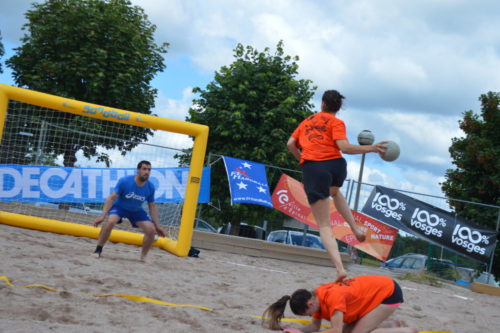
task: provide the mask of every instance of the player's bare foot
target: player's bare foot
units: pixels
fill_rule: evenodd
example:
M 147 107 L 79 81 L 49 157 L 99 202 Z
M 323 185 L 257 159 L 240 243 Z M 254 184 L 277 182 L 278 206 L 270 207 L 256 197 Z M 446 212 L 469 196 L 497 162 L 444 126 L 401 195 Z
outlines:
M 360 229 L 359 228 L 355 228 L 353 231 L 354 234 L 356 238 L 359 242 L 364 242 L 366 240 L 366 236 L 364 232 Z
M 394 320 L 395 324 L 394 328 L 395 327 L 407 327 L 407 326 L 406 322 L 405 322 L 401 320 L 396 320 L 398 319 Z
M 337 270 L 337 277 L 335 281 L 336 282 L 340 282 L 344 280 L 347 275 L 346 271 L 342 269 L 343 270 Z
M 92 252 L 91 257 L 98 259 L 100 258 L 100 253 L 93 253 Z
M 152 264 L 152 261 L 145 257 L 141 257 L 140 260 L 142 262 L 146 264 Z

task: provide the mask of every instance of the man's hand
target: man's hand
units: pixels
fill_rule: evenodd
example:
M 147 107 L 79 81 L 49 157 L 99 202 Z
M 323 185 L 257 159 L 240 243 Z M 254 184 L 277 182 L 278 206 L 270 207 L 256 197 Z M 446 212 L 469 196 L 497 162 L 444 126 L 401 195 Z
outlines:
M 105 217 L 106 216 L 100 216 L 96 218 L 93 223 L 93 226 L 96 227 L 104 221 Z
M 156 233 L 161 237 L 165 237 L 165 233 L 163 229 L 163 227 L 162 229 L 159 225 L 155 224 Z
M 285 326 L 283 327 L 282 328 L 283 332 L 288 333 L 303 333 L 300 329 L 286 326 Z

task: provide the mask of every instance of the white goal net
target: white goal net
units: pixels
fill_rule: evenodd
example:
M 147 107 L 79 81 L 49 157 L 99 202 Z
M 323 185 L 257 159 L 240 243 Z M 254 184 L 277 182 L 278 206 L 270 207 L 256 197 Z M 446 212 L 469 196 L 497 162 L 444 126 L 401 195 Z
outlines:
M 183 150 L 193 147 L 193 139 L 188 135 L 157 130 L 81 116 L 11 100 L 9 102 L 0 149 L 0 210 L 20 214 L 89 225 L 100 212 L 104 201 L 114 188 L 119 178 L 136 173 L 137 164 L 144 159 L 152 163 L 152 171 L 150 179 L 154 184 L 156 189 L 155 201 L 159 209 L 160 220 L 167 232 L 169 238 L 176 240 L 188 176 L 189 166 L 180 167 L 176 154 L 181 154 Z M 119 228 L 134 231 L 126 221 Z M 103 110 L 89 108 L 89 111 L 102 112 Z M 110 112 L 109 117 L 118 117 Z

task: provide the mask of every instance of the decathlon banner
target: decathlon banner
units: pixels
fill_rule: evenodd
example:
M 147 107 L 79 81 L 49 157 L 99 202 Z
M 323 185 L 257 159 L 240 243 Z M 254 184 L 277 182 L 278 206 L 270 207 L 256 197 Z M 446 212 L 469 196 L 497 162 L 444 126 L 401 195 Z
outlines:
M 265 165 L 260 163 L 238 159 L 226 156 L 222 156 L 224 161 L 230 187 L 231 205 L 239 203 L 246 203 L 266 206 L 272 208 L 271 198 L 265 170 Z
M 125 176 L 137 174 L 135 168 L 77 168 L 42 166 L 10 165 L 0 165 L 0 201 L 69 202 L 104 202 L 116 185 L 119 179 Z M 184 201 L 184 195 L 188 179 L 189 168 L 152 168 L 150 179 L 155 187 L 155 202 L 160 203 L 178 203 Z M 204 167 L 202 174 L 202 179 L 198 202 L 203 203 L 209 202 L 210 182 L 210 167 Z
M 448 212 L 395 191 L 381 186 L 376 186 L 364 206 L 362 212 L 380 221 L 411 234 L 420 236 L 428 241 L 474 259 L 487 263 L 495 246 L 497 232 L 456 217 Z
M 336 238 L 383 261 L 387 259 L 398 232 L 399 231 L 363 214 L 353 211 L 352 212 L 356 222 L 366 233 L 366 242 L 360 243 L 352 233 L 351 228 L 334 206 L 333 199 L 330 202 L 330 224 Z M 310 206 L 307 200 L 306 194 L 303 188 L 303 184 L 293 178 L 283 174 L 280 179 L 273 193 L 272 198 L 274 207 L 284 213 L 310 226 L 317 229 L 318 226 L 312 214 Z

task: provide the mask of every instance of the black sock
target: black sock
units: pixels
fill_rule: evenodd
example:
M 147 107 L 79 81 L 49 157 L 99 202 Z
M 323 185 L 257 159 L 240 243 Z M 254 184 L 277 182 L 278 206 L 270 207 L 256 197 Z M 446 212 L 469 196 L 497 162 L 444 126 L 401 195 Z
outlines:
M 95 253 L 101 254 L 103 247 L 104 246 L 97 245 L 97 246 L 94 252 Z

